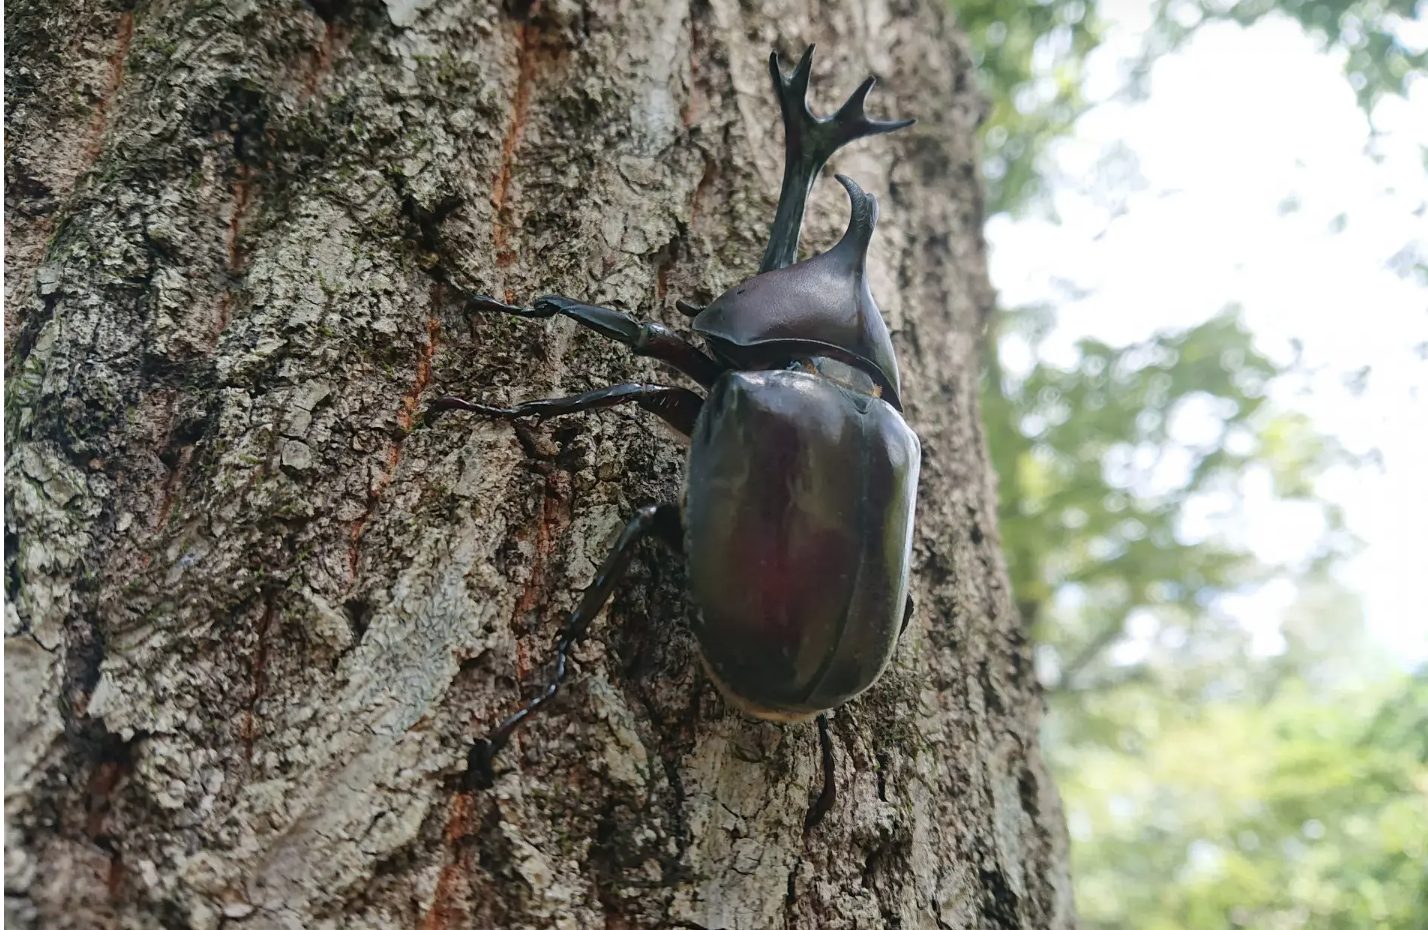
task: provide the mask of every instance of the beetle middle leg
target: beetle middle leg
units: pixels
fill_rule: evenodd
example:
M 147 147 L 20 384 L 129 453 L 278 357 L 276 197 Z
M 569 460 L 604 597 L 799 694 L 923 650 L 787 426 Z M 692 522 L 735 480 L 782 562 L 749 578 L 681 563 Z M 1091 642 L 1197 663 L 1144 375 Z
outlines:
M 568 673 L 570 651 L 584 636 L 628 567 L 638 542 L 648 536 L 657 536 L 676 549 L 682 548 L 682 523 L 678 505 L 660 504 L 641 507 L 627 524 L 575 608 L 566 620 L 556 641 L 556 652 L 552 676 L 540 693 L 503 721 L 486 736 L 476 741 L 468 754 L 467 788 L 489 788 L 495 779 L 491 764 L 494 757 L 507 743 L 515 730 L 557 694 Z
M 578 301 L 559 295 L 546 295 L 536 299 L 530 308 L 509 304 L 487 296 L 473 296 L 470 301 L 476 308 L 485 311 L 503 312 L 523 317 L 540 319 L 563 315 L 633 349 L 637 355 L 655 358 L 689 377 L 705 388 L 711 386 L 723 370 L 721 366 L 692 343 L 662 324 L 638 320 L 620 311 Z
M 528 401 L 509 407 L 499 407 L 448 395 L 437 398 L 428 407 L 428 417 L 450 410 L 467 411 L 499 419 L 545 418 L 633 403 L 655 414 L 683 435 L 689 437 L 703 404 L 703 398 L 688 389 L 639 383 L 623 383 L 574 395 Z

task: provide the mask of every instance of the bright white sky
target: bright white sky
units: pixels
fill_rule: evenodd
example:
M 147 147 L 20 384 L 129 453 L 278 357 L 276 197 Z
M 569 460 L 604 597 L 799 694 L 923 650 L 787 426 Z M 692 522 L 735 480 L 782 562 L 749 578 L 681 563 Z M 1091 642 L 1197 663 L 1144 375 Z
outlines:
M 1428 288 L 1394 268 L 1408 253 L 1428 262 L 1428 78 L 1419 76 L 1407 101 L 1386 100 L 1374 114 L 1381 134 L 1370 149 L 1368 124 L 1334 55 L 1324 53 L 1289 19 L 1274 17 L 1248 29 L 1229 24 L 1203 28 L 1185 50 L 1158 62 L 1144 103 L 1109 102 L 1091 111 L 1053 154 L 1053 205 L 1060 220 L 995 218 L 989 225 L 993 278 L 1008 307 L 1047 301 L 1058 308 L 1058 328 L 1042 349 L 1050 359 L 1072 358 L 1074 340 L 1090 335 L 1115 344 L 1141 339 L 1158 329 L 1186 327 L 1236 302 L 1264 351 L 1287 363 L 1297 338 L 1311 376 L 1283 386 L 1275 401 L 1310 414 L 1318 428 L 1356 452 L 1378 451 L 1383 465 L 1330 475 L 1319 490 L 1345 507 L 1350 528 L 1366 545 L 1340 572 L 1341 580 L 1362 597 L 1370 630 L 1406 664 L 1428 661 L 1428 358 Z M 1247 474 L 1244 502 L 1230 512 L 1208 504 L 1189 521 L 1231 534 L 1273 562 L 1297 557 L 1316 538 L 1318 524 L 1301 509 L 1271 501 L 1267 480 Z M 1119 64 L 1138 48 L 1138 5 L 1105 3 L 1101 12 L 1119 17 L 1107 43 L 1090 62 L 1092 99 L 1106 99 L 1120 88 Z M 1296 594 L 1291 585 L 1272 585 L 1222 605 L 1244 621 L 1261 649 L 1273 651 L 1280 621 Z M 1133 155 L 1130 177 L 1107 175 L 1105 154 L 1116 147 Z M 1366 387 L 1357 397 L 1344 383 L 1347 375 L 1371 365 Z M 1428 22 L 1405 23 L 1405 40 L 1428 44 Z

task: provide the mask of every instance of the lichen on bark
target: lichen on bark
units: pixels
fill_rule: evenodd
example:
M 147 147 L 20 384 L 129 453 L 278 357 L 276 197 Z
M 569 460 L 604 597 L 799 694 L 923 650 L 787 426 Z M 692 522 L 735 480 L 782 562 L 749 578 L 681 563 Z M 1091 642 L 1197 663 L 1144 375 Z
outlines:
M 39 927 L 1070 927 L 1060 811 L 1035 744 L 1040 705 L 1023 632 L 1009 603 L 976 407 L 976 340 L 989 303 L 973 133 L 981 112 L 964 47 L 940 6 L 863 0 L 816 5 L 409 2 L 26 2 L 7 8 L 6 918 Z M 541 675 L 553 630 L 636 505 L 679 498 L 683 452 L 642 417 L 618 411 L 530 427 L 420 414 L 436 391 L 519 399 L 666 375 L 584 330 L 467 314 L 463 292 L 476 286 L 513 301 L 560 290 L 679 327 L 674 298 L 703 302 L 753 272 L 774 205 L 781 148 L 763 57 L 817 40 L 814 103 L 826 109 L 868 72 L 881 75 L 876 107 L 921 120 L 909 133 L 858 144 L 834 161 L 884 202 L 869 265 L 902 360 L 908 418 L 924 440 L 912 634 L 883 682 L 833 717 L 837 803 L 811 832 L 802 824 L 824 778 L 815 728 L 752 722 L 725 708 L 698 667 L 679 561 L 646 549 L 576 658 L 577 674 L 556 708 L 521 731 L 489 791 L 464 790 L 466 750 Z M 842 195 L 826 180 L 815 188 L 804 249 L 828 247 L 841 227 Z

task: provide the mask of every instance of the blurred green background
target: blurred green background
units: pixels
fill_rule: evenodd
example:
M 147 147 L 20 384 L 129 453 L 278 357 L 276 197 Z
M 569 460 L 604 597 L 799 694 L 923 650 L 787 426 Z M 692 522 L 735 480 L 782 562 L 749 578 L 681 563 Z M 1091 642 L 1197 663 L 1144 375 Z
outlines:
M 983 136 L 993 277 L 1003 303 L 988 339 L 983 411 L 1000 489 L 1000 527 L 1019 608 L 1034 635 L 1049 706 L 1045 742 L 1066 803 L 1078 910 L 1085 927 L 1196 930 L 1215 928 L 1428 928 L 1428 614 L 1421 591 L 1428 576 L 1428 377 L 1428 3 L 1394 0 L 1161 2 L 950 0 L 973 47 L 990 107 Z

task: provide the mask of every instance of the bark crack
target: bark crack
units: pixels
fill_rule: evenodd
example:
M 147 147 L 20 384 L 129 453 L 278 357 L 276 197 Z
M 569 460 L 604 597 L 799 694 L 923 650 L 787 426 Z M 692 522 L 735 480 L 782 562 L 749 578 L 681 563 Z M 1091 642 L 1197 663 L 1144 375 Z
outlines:
M 245 89 L 236 89 L 231 92 L 227 103 L 231 110 L 230 132 L 232 136 L 233 176 L 229 198 L 229 215 L 224 234 L 222 269 L 227 279 L 219 296 L 215 324 L 208 342 L 211 353 L 231 321 L 232 304 L 238 284 L 246 268 L 247 259 L 242 242 L 243 228 L 254 199 L 257 184 L 251 162 L 255 155 L 252 150 L 254 139 L 261 140 L 268 117 L 260 93 Z
M 266 686 L 266 669 L 269 657 L 269 634 L 277 613 L 277 593 L 273 591 L 266 596 L 256 630 L 256 642 L 250 676 L 250 695 L 245 707 L 240 732 L 245 763 L 251 768 L 254 745 L 257 735 L 257 708 L 264 695 Z
M 433 358 L 438 348 L 440 336 L 440 321 L 434 314 L 426 322 L 427 339 L 419 354 L 411 385 L 402 397 L 396 415 L 398 433 L 389 443 L 385 453 L 385 463 L 377 478 L 369 487 L 368 501 L 363 513 L 348 527 L 349 544 L 347 558 L 350 582 L 356 582 L 362 541 L 371 518 L 383 495 L 395 477 L 400 463 L 402 447 L 413 426 L 421 395 L 430 384 Z M 436 284 L 433 293 L 433 302 L 439 305 L 442 296 L 441 285 Z

